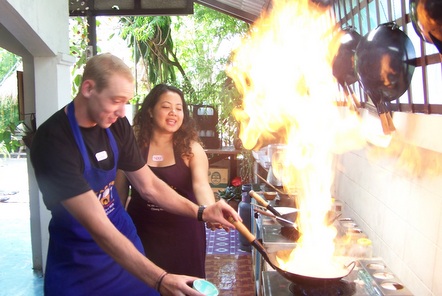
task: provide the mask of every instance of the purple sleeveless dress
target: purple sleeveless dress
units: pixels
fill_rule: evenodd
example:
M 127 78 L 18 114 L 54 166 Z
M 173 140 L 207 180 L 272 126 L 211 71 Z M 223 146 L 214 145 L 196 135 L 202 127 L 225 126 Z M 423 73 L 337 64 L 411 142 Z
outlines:
M 206 247 L 205 224 L 195 219 L 169 213 L 155 205 L 142 199 L 137 191 L 132 188 L 131 199 L 127 211 L 133 220 L 143 244 L 146 255 L 150 260 L 170 273 L 182 274 L 205 278 L 205 267 Z M 153 172 L 181 195 L 193 202 L 197 203 L 193 190 L 191 174 L 190 168 L 186 166 L 181 156 L 175 153 L 175 164 L 167 167 L 151 167 Z M 147 151 L 141 151 L 145 157 L 148 155 Z M 167 195 L 162 198 L 168 198 Z

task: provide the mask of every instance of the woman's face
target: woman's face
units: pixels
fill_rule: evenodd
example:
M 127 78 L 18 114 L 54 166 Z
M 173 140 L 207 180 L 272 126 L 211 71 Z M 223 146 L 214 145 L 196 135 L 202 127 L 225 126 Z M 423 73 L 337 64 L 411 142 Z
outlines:
M 174 92 L 168 91 L 161 95 L 157 103 L 154 107 L 151 113 L 153 117 L 154 129 L 161 132 L 174 133 L 180 128 L 183 123 L 184 114 L 183 109 L 184 107 L 180 95 Z

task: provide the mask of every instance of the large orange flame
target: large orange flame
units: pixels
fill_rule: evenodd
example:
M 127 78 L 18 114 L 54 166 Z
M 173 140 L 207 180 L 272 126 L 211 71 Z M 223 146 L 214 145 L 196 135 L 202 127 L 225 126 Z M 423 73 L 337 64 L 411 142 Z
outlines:
M 255 23 L 249 35 L 235 53 L 231 64 L 228 68 L 228 73 L 243 96 L 242 109 L 237 109 L 234 114 L 241 126 L 240 137 L 246 149 L 256 149 L 270 141 L 288 144 L 282 167 L 277 173 L 282 179 L 285 189 L 297 196 L 297 206 L 300 211 L 297 222 L 302 235 L 290 258 L 297 263 L 289 265 L 305 271 L 313 266 L 316 272 L 321 265 L 325 269 L 334 269 L 334 240 L 336 229 L 324 222 L 331 205 L 330 187 L 333 181 L 332 165 L 334 154 L 365 146 L 365 140 L 361 137 L 360 120 L 357 114 L 349 109 L 338 107 L 336 103 L 339 98 L 339 92 L 336 81 L 332 74 L 331 64 L 339 45 L 335 36 L 340 33 L 329 10 L 306 0 L 289 1 L 279 0 L 274 2 L 271 13 L 264 15 Z

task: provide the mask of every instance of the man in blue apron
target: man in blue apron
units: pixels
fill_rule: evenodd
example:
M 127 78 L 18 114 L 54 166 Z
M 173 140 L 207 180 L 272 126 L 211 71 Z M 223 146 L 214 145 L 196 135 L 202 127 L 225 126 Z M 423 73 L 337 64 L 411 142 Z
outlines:
M 49 226 L 50 240 L 45 275 L 45 295 L 159 295 L 202 295 L 190 287 L 195 277 L 171 274 L 155 265 L 144 256 L 144 251 L 134 225 L 121 203 L 114 182 L 117 168 L 123 170 L 132 184 L 144 198 L 173 213 L 221 224 L 225 227 L 234 228 L 226 219 L 230 216 L 241 221 L 236 211 L 222 201 L 207 207 L 195 205 L 181 196 L 154 175 L 146 165 L 135 142 L 131 127 L 125 115 L 125 104 L 133 97 L 134 81 L 131 71 L 123 61 L 110 54 L 101 54 L 90 59 L 85 68 L 79 92 L 73 101 L 53 115 L 39 127 L 31 145 L 31 158 L 38 184 L 46 206 L 51 212 L 52 216 Z

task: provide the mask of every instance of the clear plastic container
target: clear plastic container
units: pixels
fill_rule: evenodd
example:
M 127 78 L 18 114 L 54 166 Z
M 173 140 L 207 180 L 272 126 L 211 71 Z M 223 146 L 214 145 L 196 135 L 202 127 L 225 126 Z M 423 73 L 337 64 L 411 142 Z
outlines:
M 366 238 L 359 238 L 355 246 L 355 251 L 353 255 L 356 257 L 361 258 L 371 258 L 373 255 L 372 246 L 372 242 L 370 239 Z

